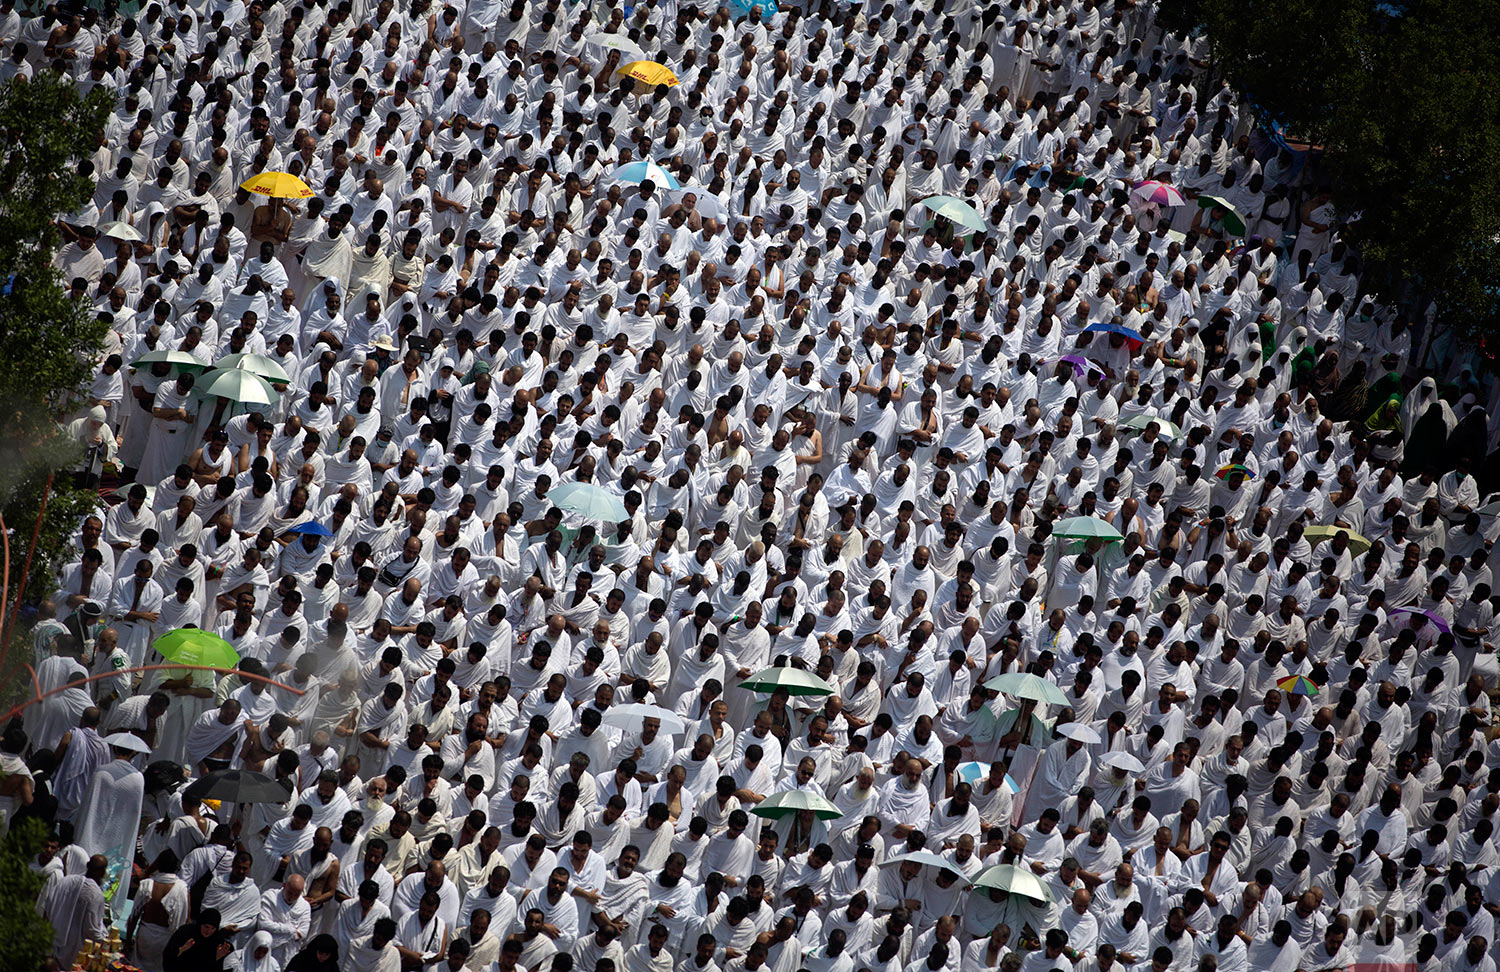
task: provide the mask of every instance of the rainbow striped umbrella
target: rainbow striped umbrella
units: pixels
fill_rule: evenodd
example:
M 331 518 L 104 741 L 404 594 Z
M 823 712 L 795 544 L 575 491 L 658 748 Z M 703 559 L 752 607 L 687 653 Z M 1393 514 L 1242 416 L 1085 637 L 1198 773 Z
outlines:
M 1235 463 L 1231 463 L 1220 468 L 1215 475 L 1222 480 L 1227 480 L 1231 474 L 1238 472 L 1242 474 L 1248 479 L 1255 479 L 1255 472 L 1243 464 Z
M 1294 695 L 1315 696 L 1319 694 L 1319 687 L 1305 676 L 1298 674 L 1282 678 L 1277 681 L 1277 686 L 1284 691 Z

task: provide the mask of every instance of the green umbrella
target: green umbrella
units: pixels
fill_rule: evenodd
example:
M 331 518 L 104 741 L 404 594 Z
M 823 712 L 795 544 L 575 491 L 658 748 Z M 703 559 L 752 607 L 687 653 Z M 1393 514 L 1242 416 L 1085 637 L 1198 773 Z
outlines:
M 225 356 L 214 363 L 215 368 L 225 370 L 235 369 L 248 371 L 258 375 L 271 382 L 290 383 L 292 379 L 278 362 L 268 356 L 252 352 L 242 352 Z
M 960 227 L 971 232 L 983 231 L 986 227 L 984 220 L 971 204 L 954 196 L 944 195 L 934 195 L 921 200 L 920 205 Z
M 1099 539 L 1107 541 L 1118 541 L 1124 539 L 1119 531 L 1112 525 L 1100 518 L 1089 516 L 1079 516 L 1058 520 L 1053 526 L 1053 535 L 1059 538 L 1070 539 Z
M 833 687 L 813 673 L 787 666 L 767 668 L 755 673 L 745 681 L 739 683 L 739 687 L 766 694 L 774 693 L 778 689 L 785 689 L 790 696 L 808 696 L 831 695 L 834 691 Z
M 153 643 L 153 647 L 165 660 L 185 665 L 200 665 L 233 669 L 241 658 L 228 641 L 211 632 L 196 628 L 178 628 L 159 638 Z
M 768 819 L 779 820 L 803 810 L 812 810 L 818 819 L 831 820 L 842 816 L 843 812 L 826 798 L 814 792 L 802 790 L 791 790 L 771 795 L 752 809 L 751 813 Z
M 264 378 L 248 370 L 229 368 L 210 371 L 201 377 L 196 387 L 202 397 L 220 397 L 236 403 L 255 405 L 271 405 L 278 400 L 280 393 Z
M 1142 431 L 1154 421 L 1158 426 L 1161 437 L 1165 439 L 1175 439 L 1181 437 L 1181 431 L 1179 427 L 1169 420 L 1156 416 L 1143 414 L 1135 416 L 1121 424 L 1119 428 Z
M 559 509 L 577 513 L 587 518 L 617 523 L 628 518 L 629 514 L 620 498 L 605 488 L 593 484 L 576 481 L 563 483 L 549 492 L 546 498 Z
M 1033 899 L 1043 904 L 1050 905 L 1054 900 L 1051 892 L 1038 876 L 1029 871 L 1012 865 L 1000 864 L 991 867 L 982 872 L 974 881 L 973 886 L 977 888 L 992 888 Z
M 1003 693 L 1019 700 L 1028 700 L 1067 707 L 1070 703 L 1060 688 L 1049 680 L 1033 674 L 1014 672 L 994 677 L 983 683 L 983 687 Z
M 132 368 L 159 363 L 166 363 L 180 369 L 204 369 L 208 367 L 189 353 L 176 350 L 159 349 L 155 351 L 149 352 L 131 363 Z
M 1216 207 L 1226 211 L 1222 221 L 1225 230 L 1236 236 L 1244 236 L 1246 232 L 1246 225 L 1243 218 L 1237 211 L 1233 205 L 1221 197 L 1206 194 L 1198 196 L 1198 204 L 1200 208 L 1211 209 Z

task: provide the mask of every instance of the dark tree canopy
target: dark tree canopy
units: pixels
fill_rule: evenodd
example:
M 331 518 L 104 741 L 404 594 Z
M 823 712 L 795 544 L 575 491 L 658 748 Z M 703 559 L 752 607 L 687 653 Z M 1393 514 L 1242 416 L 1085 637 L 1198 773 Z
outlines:
M 1413 4 L 1341 0 L 1165 0 L 1160 21 L 1168 28 L 1206 32 L 1214 71 L 1295 134 L 1324 147 L 1321 171 L 1331 183 L 1340 217 L 1352 221 L 1346 235 L 1373 268 L 1368 282 L 1392 289 L 1408 284 L 1434 299 L 1445 322 L 1473 332 L 1492 327 L 1500 286 L 1500 29 L 1500 0 L 1435 0 Z

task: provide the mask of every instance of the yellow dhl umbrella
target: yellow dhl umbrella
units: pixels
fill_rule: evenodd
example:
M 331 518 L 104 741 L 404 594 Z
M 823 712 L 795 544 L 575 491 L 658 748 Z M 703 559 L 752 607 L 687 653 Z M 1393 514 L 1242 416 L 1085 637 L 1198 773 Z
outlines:
M 241 188 L 253 193 L 278 198 L 301 199 L 310 198 L 316 194 L 301 179 L 289 173 L 272 171 L 258 174 L 241 184 Z
M 663 84 L 673 87 L 679 83 L 678 79 L 670 69 L 657 62 L 642 60 L 637 60 L 624 65 L 617 69 L 617 74 L 622 74 L 644 84 L 652 87 Z

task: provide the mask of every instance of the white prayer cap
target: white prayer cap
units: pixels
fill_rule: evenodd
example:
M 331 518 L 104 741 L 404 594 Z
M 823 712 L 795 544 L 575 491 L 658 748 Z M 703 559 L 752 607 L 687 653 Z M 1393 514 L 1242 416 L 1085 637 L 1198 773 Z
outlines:
M 94 422 L 103 423 L 107 421 L 107 413 L 105 409 L 102 405 L 97 405 L 89 409 L 88 418 Z

